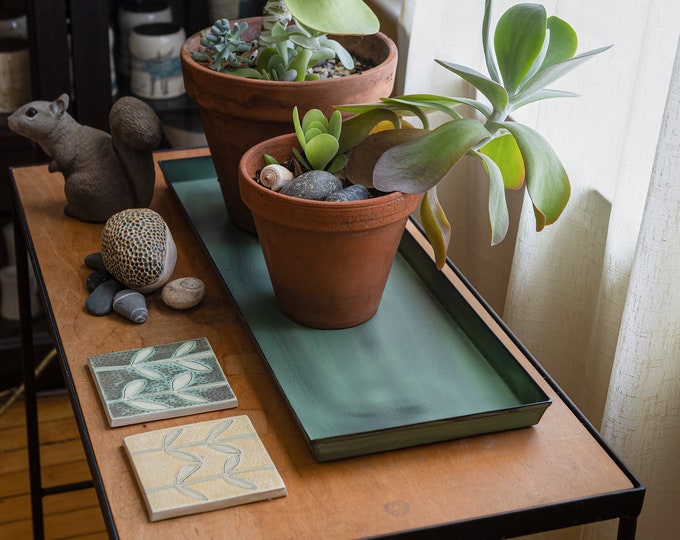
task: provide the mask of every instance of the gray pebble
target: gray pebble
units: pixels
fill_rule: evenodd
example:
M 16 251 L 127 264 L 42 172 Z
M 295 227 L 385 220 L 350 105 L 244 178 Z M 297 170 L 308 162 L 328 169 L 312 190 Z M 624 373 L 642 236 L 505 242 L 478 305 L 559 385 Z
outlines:
M 100 316 L 105 315 L 112 312 L 113 307 L 113 301 L 116 293 L 126 288 L 124 287 L 126 286 L 116 280 L 110 280 L 104 282 L 93 290 L 86 301 L 86 310 L 93 315 Z
M 367 188 L 362 185 L 354 184 L 342 190 L 333 193 L 324 200 L 331 202 L 344 202 L 368 199 L 371 198 L 370 193 Z
M 105 268 L 101 252 L 96 252 L 98 253 L 93 253 L 86 256 L 84 262 L 86 267 L 96 271 L 105 270 Z
M 124 317 L 138 324 L 145 322 L 148 316 L 148 311 L 145 298 L 141 293 L 130 289 L 125 289 L 118 292 L 113 299 L 113 310 Z
M 205 293 L 205 285 L 200 279 L 192 277 L 185 277 L 176 279 L 167 283 L 162 290 L 162 299 L 165 304 L 174 309 L 188 309 L 195 306 L 201 302 Z
M 89 275 L 86 281 L 86 286 L 87 290 L 91 292 L 104 282 L 112 280 L 115 280 L 115 277 L 106 270 L 98 270 Z
M 325 171 L 309 171 L 298 176 L 280 190 L 280 194 L 311 200 L 324 200 L 332 193 L 342 189 L 342 184 L 340 180 L 332 174 Z

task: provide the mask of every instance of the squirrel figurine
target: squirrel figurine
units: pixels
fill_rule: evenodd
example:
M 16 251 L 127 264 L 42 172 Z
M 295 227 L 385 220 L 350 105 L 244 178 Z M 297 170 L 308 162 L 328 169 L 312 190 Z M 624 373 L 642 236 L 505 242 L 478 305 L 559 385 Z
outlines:
M 51 159 L 48 168 L 49 172 L 62 172 L 65 182 L 64 190 L 67 202 L 63 212 L 70 217 L 89 222 L 105 222 L 110 216 L 124 209 L 149 207 L 154 192 L 155 174 L 152 151 L 159 146 L 161 139 L 161 127 L 159 118 L 150 106 L 135 97 L 123 97 L 115 102 L 110 112 L 109 119 L 111 135 L 101 130 L 80 124 L 67 112 L 70 96 L 63 94 L 53 102 L 35 101 L 25 104 L 8 117 L 8 125 L 11 130 L 37 143 Z

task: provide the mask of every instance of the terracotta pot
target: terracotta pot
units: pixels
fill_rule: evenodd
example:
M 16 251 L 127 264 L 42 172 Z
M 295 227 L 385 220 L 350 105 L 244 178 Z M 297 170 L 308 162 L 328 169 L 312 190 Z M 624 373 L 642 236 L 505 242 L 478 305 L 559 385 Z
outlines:
M 347 328 L 369 320 L 378 309 L 393 260 L 409 214 L 418 207 L 422 195 L 409 195 L 397 192 L 366 200 L 349 202 L 310 201 L 280 194 L 262 186 L 254 180 L 257 170 L 263 166 L 262 155 L 267 152 L 282 161 L 292 157 L 291 147 L 298 141 L 293 133 L 271 139 L 254 146 L 243 155 L 239 167 L 239 186 L 242 199 L 252 213 L 277 301 L 284 314 L 294 321 L 306 326 L 327 329 Z
M 200 48 L 200 33 L 188 38 L 181 50 L 181 61 L 186 93 L 199 105 L 201 118 L 229 215 L 233 224 L 253 234 L 254 230 L 250 213 L 240 200 L 237 179 L 238 163 L 243 153 L 257 143 L 278 135 L 293 132 L 292 111 L 294 106 L 299 106 L 301 117 L 310 108 L 318 108 L 328 115 L 333 111 L 333 106 L 350 103 L 373 102 L 390 95 L 393 87 L 397 62 L 397 50 L 395 44 L 382 33 L 370 36 L 349 36 L 336 38 L 354 55 L 372 62 L 377 66 L 358 75 L 333 79 L 303 82 L 262 81 L 218 73 L 192 60 L 189 52 Z M 243 19 L 249 26 L 243 39 L 253 39 L 259 34 L 262 17 Z

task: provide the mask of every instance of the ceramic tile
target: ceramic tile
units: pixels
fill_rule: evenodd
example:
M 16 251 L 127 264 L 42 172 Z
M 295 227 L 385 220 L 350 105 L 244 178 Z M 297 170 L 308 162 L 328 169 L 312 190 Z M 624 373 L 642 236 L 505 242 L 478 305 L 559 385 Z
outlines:
M 113 427 L 216 410 L 236 407 L 238 402 L 207 339 L 199 338 L 191 340 L 88 357 L 88 363 L 110 424 Z
M 247 415 L 240 416 L 192 424 L 137 434 L 124 438 L 124 445 L 142 493 L 151 521 L 158 520 L 285 496 L 287 492 L 283 481 Z

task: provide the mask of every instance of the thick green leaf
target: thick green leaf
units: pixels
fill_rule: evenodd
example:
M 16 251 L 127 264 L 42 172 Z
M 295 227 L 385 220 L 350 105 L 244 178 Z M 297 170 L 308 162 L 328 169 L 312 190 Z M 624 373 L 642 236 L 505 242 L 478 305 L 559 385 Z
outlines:
M 322 111 L 318 109 L 311 109 L 307 111 L 302 119 L 302 129 L 306 132 L 313 124 L 317 123 L 323 126 L 323 131 L 326 131 L 328 125 L 328 121 Z
M 531 94 L 524 96 L 522 94 L 522 101 L 518 101 L 512 100 L 512 105 L 509 111 L 510 112 L 530 103 L 542 100 L 563 97 L 578 97 L 578 94 L 571 92 L 547 89 L 543 89 Z M 518 94 L 516 98 L 521 97 Z
M 504 187 L 510 189 L 518 189 L 524 184 L 525 169 L 521 153 L 514 138 L 511 134 L 507 133 L 500 136 L 494 137 L 478 150 L 480 153 L 490 158 L 499 169 L 502 175 L 503 183 Z
M 407 95 L 390 98 L 383 98 L 383 102 L 392 104 L 398 109 L 401 104 L 409 110 L 419 109 L 425 114 L 436 111 L 442 112 L 454 119 L 459 119 L 463 116 L 456 111 L 455 108 L 465 103 L 465 99 L 444 97 L 425 94 L 415 94 L 411 95 Z
M 307 144 L 316 137 L 322 134 L 326 134 L 325 128 L 320 129 L 314 126 L 321 126 L 317 123 L 311 126 L 306 130 L 304 134 Z
M 355 66 L 354 60 L 349 52 L 338 42 L 334 40 L 326 39 L 319 41 L 323 46 L 333 50 L 335 54 L 345 68 L 349 70 L 353 70 Z
M 490 137 L 489 133 L 479 121 L 471 119 L 449 121 L 422 137 L 386 151 L 379 160 L 374 171 L 373 180 L 375 187 L 383 191 L 401 191 L 407 193 L 423 193 L 435 186 L 471 148 L 484 139 Z
M 338 154 L 333 160 L 326 170 L 333 174 L 340 173 L 346 167 L 348 160 L 347 154 Z
M 374 188 L 373 177 L 376 163 L 387 150 L 403 143 L 426 135 L 430 131 L 419 129 L 390 129 L 375 133 L 363 139 L 351 152 L 346 168 L 347 177 L 353 183 L 362 185 L 368 188 Z M 343 128 L 343 135 L 347 131 Z
M 503 122 L 499 124 L 510 132 L 515 139 L 522 155 L 526 171 L 526 176 L 525 180 L 528 192 L 533 204 L 537 231 L 556 221 L 565 207 L 570 197 L 570 184 L 567 174 L 555 152 L 542 135 L 527 126 L 513 122 Z
M 545 40 L 547 21 L 545 8 L 539 4 L 517 4 L 506 11 L 500 18 L 496 26 L 494 37 L 494 46 L 499 68 L 505 87 L 512 96 L 530 71 L 541 51 Z
M 368 136 L 381 121 L 389 121 L 395 128 L 399 128 L 401 124 L 399 117 L 392 111 L 385 109 L 373 109 L 348 119 L 343 124 L 339 140 L 340 144 L 339 153 L 345 153 L 351 150 Z
M 310 49 L 314 50 L 319 49 L 320 43 L 318 39 L 314 37 L 309 37 L 299 34 L 292 33 L 288 35 L 288 39 L 294 44 L 306 49 Z
M 429 242 L 433 248 L 436 267 L 441 270 L 444 266 L 446 262 L 447 252 L 451 236 L 451 226 L 439 201 L 437 195 L 436 187 L 432 187 L 426 194 L 421 202 L 420 209 L 420 216 L 422 225 Z
M 338 150 L 339 146 L 337 139 L 331 135 L 324 133 L 320 133 L 307 142 L 305 149 L 305 154 L 310 165 L 316 170 L 323 170 L 331 161 L 335 156 Z
M 292 114 L 293 123 L 295 132 L 299 143 L 304 151 L 306 145 L 306 140 L 305 136 L 304 129 L 300 120 L 298 107 L 294 106 Z
M 535 74 L 511 100 L 512 104 L 521 102 L 528 103 L 527 99 L 532 95 L 563 76 L 575 68 L 594 56 L 609 49 L 612 46 L 606 46 L 586 52 L 574 57 L 546 67 Z M 518 108 L 514 105 L 514 109 Z
M 460 65 L 440 60 L 434 60 L 438 63 L 459 76 L 478 90 L 488 99 L 494 109 L 501 112 L 505 111 L 509 100 L 508 93 L 504 87 L 480 73 L 470 68 Z
M 490 182 L 489 187 L 489 196 L 488 207 L 491 237 L 491 246 L 496 245 L 504 239 L 507 233 L 509 226 L 509 217 L 505 195 L 504 186 L 504 178 L 498 165 L 488 156 L 480 152 L 472 152 L 482 159 L 488 174 Z
M 380 24 L 378 19 L 369 6 L 360 0 L 285 0 L 286 6 L 295 19 L 306 26 L 319 32 L 338 35 L 360 35 L 373 34 L 379 31 Z
M 335 137 L 337 139 L 339 139 L 341 134 L 342 128 L 342 115 L 340 111 L 336 110 L 335 109 L 329 118 L 327 127 L 328 133 Z
M 299 53 L 291 61 L 288 66 L 288 71 L 293 70 L 298 74 L 295 78 L 296 81 L 301 81 L 305 79 L 306 71 L 312 56 L 312 51 L 308 49 L 301 49 Z
M 547 53 L 542 65 L 543 68 L 568 59 L 573 57 L 576 52 L 578 44 L 578 40 L 577 35 L 573 28 L 565 21 L 555 16 L 550 16 L 547 21 L 547 27 L 549 31 L 549 45 Z
M 482 29 L 483 45 L 487 69 L 492 80 L 499 84 L 502 82 L 498 72 L 493 53 L 491 41 L 490 23 L 492 6 L 492 0 L 485 0 L 485 10 Z

